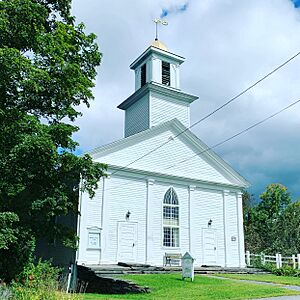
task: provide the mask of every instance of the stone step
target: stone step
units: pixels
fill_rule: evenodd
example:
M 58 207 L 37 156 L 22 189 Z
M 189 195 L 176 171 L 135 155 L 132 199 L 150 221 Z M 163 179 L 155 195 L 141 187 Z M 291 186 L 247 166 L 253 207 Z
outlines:
M 182 267 L 167 267 L 145 266 L 138 266 L 122 267 L 115 265 L 110 266 L 90 266 L 90 269 L 98 276 L 104 276 L 102 277 L 111 276 L 115 276 L 129 274 L 162 274 L 177 273 L 182 271 Z M 224 274 L 222 273 L 241 274 L 268 274 L 270 273 L 260 269 L 252 268 L 234 268 L 212 267 L 195 267 L 195 274 L 214 274 L 219 273 Z
M 134 269 L 112 270 L 95 270 L 94 272 L 97 276 L 101 276 L 105 277 L 108 276 L 117 276 L 129 274 L 162 274 L 179 273 L 183 270 L 181 268 L 171 269 L 152 269 L 148 268 L 142 270 Z M 266 271 L 255 269 L 256 270 L 250 269 L 234 269 L 236 270 L 228 269 L 210 269 L 212 270 L 204 269 L 196 269 L 194 274 L 223 274 L 227 273 L 232 274 L 270 274 L 270 272 L 266 272 Z

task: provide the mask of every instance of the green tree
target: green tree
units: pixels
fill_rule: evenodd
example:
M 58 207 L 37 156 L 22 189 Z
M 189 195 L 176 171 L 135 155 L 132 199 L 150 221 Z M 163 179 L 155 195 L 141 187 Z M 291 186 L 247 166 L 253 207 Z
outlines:
M 248 250 L 258 253 L 260 252 L 273 253 L 279 251 L 278 246 L 278 225 L 279 219 L 284 212 L 286 208 L 291 202 L 290 194 L 285 186 L 278 184 L 271 184 L 266 187 L 266 189 L 260 196 L 261 201 L 249 211 L 249 215 L 246 219 L 245 226 L 245 239 L 247 243 Z
M 89 155 L 78 157 L 73 153 L 78 144 L 72 139 L 72 135 L 79 128 L 71 124 L 81 114 L 77 108 L 82 102 L 88 106 L 93 97 L 92 90 L 96 73 L 96 68 L 100 63 L 101 55 L 95 42 L 96 36 L 92 34 L 85 34 L 83 24 L 75 25 L 75 18 L 70 14 L 71 0 L 1 0 L 0 5 L 0 139 L 1 143 L 0 154 L 0 224 L 6 226 L 6 230 L 0 232 L 0 278 L 11 279 L 20 271 L 32 255 L 35 240 L 40 237 L 56 238 L 68 245 L 77 243 L 75 233 L 70 234 L 70 229 L 63 226 L 54 225 L 53 218 L 65 215 L 70 211 L 77 213 L 77 206 L 80 175 L 82 179 L 82 189 L 93 196 L 99 180 L 104 174 L 106 165 L 93 163 Z
M 274 246 L 278 251 L 284 255 L 290 255 L 299 253 L 300 249 L 300 201 L 298 201 L 293 203 L 289 204 L 279 217 L 276 228 L 276 238 L 274 242 Z
M 258 206 L 259 210 L 264 212 L 267 216 L 269 220 L 270 219 L 275 220 L 284 210 L 291 202 L 291 197 L 286 187 L 281 184 L 271 184 L 267 186 L 266 191 L 263 192 L 260 196 L 261 201 Z
M 253 253 L 257 253 L 260 250 L 262 242 L 256 228 L 255 217 L 254 195 L 249 193 L 248 191 L 244 190 L 242 195 L 243 207 L 244 230 L 245 242 L 245 249 Z

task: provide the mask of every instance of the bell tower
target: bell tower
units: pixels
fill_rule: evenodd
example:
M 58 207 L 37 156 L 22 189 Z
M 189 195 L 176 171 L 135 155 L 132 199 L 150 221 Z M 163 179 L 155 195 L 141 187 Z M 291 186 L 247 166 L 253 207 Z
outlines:
M 176 118 L 188 128 L 190 124 L 190 104 L 199 97 L 185 93 L 180 90 L 180 65 L 184 62 L 184 58 L 169 51 L 167 47 L 160 41 L 156 39 L 129 67 L 135 72 L 135 92 L 117 107 L 125 111 L 125 137 L 135 134 L 159 124 L 170 120 Z
M 180 88 L 179 67 L 184 62 L 184 58 L 174 54 L 170 53 L 165 45 L 160 41 L 156 40 L 151 43 L 152 50 L 156 50 L 151 53 L 148 57 L 143 57 L 145 52 L 132 63 L 130 67 L 135 73 L 135 90 L 137 90 L 148 82 L 154 82 L 168 86 L 178 89 Z

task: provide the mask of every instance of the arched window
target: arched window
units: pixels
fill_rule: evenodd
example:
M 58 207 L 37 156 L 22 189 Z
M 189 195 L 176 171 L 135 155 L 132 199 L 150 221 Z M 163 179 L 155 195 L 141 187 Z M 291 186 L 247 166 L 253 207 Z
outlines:
M 177 195 L 174 189 L 172 187 L 167 190 L 167 191 L 164 196 L 163 203 L 163 246 L 168 247 L 179 247 L 179 204 Z

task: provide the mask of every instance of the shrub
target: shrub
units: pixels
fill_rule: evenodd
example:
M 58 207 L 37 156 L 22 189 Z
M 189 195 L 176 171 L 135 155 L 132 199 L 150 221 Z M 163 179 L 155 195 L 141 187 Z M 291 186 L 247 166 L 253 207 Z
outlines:
M 20 273 L 28 263 L 33 260 L 33 255 L 35 247 L 35 240 L 31 232 L 25 229 L 20 227 L 15 233 L 17 241 L 11 243 L 8 250 L 4 248 L 0 249 L 0 279 L 1 279 L 8 283 L 15 279 L 16 275 Z
M 16 300 L 65 300 L 70 299 L 75 300 L 80 298 L 76 295 L 71 295 L 59 290 L 59 284 L 58 280 L 61 269 L 58 268 L 51 265 L 50 261 L 44 261 L 38 260 L 37 264 L 29 263 L 19 275 L 16 280 L 12 285 L 13 299 Z
M 288 266 L 286 265 L 280 268 L 275 268 L 277 267 L 273 264 L 269 263 L 267 264 L 265 264 L 262 268 L 278 276 L 285 276 L 300 277 L 300 270 L 294 269 L 290 266 Z
M 25 287 L 30 287 L 28 288 L 34 289 L 41 288 L 54 290 L 58 288 L 58 278 L 60 270 L 59 268 L 52 266 L 50 262 L 46 261 L 42 262 L 41 259 L 36 264 L 32 263 L 28 263 L 22 272 L 18 275 L 17 280 L 20 283 Z

